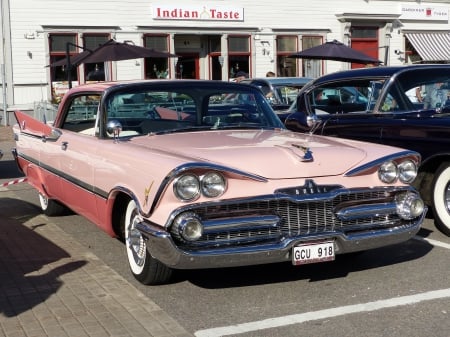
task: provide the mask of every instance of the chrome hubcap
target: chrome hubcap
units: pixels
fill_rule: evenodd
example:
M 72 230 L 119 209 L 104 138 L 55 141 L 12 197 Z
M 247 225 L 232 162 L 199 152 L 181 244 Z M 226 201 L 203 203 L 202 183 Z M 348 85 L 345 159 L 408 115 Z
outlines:
M 145 261 L 146 251 L 146 247 L 145 242 L 140 232 L 135 228 L 135 224 L 138 220 L 135 216 L 130 224 L 128 229 L 127 242 L 128 248 L 132 254 L 134 262 L 139 266 L 143 266 Z
M 450 182 L 448 183 L 447 184 L 444 193 L 444 204 L 448 213 L 450 213 Z

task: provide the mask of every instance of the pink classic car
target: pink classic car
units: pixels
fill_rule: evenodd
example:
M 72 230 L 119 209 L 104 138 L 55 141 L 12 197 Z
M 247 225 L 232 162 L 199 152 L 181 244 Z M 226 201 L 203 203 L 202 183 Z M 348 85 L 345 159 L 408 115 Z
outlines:
M 249 85 L 216 81 L 156 80 L 91 84 L 71 89 L 64 97 L 55 120 L 50 123 L 40 122 L 21 112 L 15 113 L 18 123 L 14 129 L 16 141 L 15 157 L 20 168 L 39 193 L 41 206 L 46 215 L 56 215 L 68 208 L 92 221 L 110 235 L 124 240 L 131 272 L 143 284 L 169 283 L 173 269 L 217 268 L 289 261 L 295 265 L 333 260 L 337 254 L 349 253 L 397 243 L 410 239 L 418 231 L 427 210 L 419 195 L 410 185 L 415 178 L 420 157 L 416 152 L 380 145 L 287 131 L 259 89 Z

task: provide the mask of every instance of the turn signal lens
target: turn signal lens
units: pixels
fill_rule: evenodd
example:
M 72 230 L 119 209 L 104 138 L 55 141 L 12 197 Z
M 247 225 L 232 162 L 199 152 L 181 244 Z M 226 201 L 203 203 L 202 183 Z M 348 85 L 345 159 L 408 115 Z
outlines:
M 423 201 L 418 194 L 410 192 L 402 193 L 397 195 L 395 199 L 396 203 L 397 213 L 402 219 L 409 220 L 413 219 L 423 214 L 425 210 L 425 206 Z
M 175 221 L 174 224 L 177 231 L 177 236 L 179 236 L 185 240 L 190 241 L 195 241 L 199 239 L 203 234 L 203 226 L 199 218 L 195 214 L 191 213 L 186 213 L 178 216 Z

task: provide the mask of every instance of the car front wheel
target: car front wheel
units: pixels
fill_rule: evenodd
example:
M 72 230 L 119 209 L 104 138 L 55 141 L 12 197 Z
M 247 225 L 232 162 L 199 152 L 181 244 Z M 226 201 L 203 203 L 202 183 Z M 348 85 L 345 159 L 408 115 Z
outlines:
M 432 184 L 433 188 L 433 209 L 435 224 L 438 229 L 442 232 L 448 236 L 450 236 L 450 163 L 443 163 L 437 170 Z
M 140 282 L 147 285 L 167 283 L 169 281 L 172 274 L 172 269 L 155 259 L 148 253 L 145 240 L 141 234 L 136 228 L 136 224 L 141 221 L 141 218 L 135 201 L 131 200 L 126 209 L 124 220 L 124 229 L 126 250 L 130 268 L 135 278 Z

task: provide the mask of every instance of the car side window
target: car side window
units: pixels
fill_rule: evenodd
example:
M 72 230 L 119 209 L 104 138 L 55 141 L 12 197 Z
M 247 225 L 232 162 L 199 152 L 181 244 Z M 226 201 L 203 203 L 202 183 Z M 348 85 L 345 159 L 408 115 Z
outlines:
M 90 95 L 81 95 L 74 97 L 67 109 L 66 116 L 62 128 L 63 129 L 84 134 L 93 136 L 96 134 L 95 127 L 101 95 Z
M 450 105 L 450 87 L 449 83 L 445 82 L 434 82 L 436 83 L 431 83 L 424 86 L 425 88 L 425 93 L 423 101 L 424 103 L 424 108 L 429 109 L 439 109 Z
M 367 108 L 368 102 L 367 92 L 369 91 L 367 84 L 357 83 L 352 83 L 340 83 L 339 86 L 329 84 L 325 86 L 316 88 L 309 93 L 309 101 L 311 109 L 317 114 L 328 114 L 359 112 L 365 112 Z

